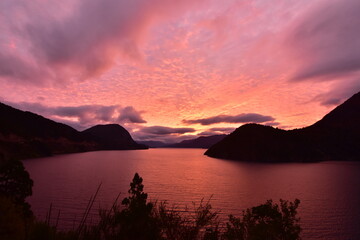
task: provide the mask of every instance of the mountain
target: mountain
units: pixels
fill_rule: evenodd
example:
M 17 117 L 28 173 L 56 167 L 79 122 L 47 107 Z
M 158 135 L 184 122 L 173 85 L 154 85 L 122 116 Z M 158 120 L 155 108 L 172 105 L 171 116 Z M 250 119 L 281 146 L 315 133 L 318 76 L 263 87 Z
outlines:
M 167 145 L 164 147 L 173 148 L 206 148 L 206 149 L 225 138 L 226 135 L 214 135 L 212 136 L 203 136 L 193 139 L 189 140 L 185 140 L 179 143 Z
M 255 124 L 247 124 L 240 127 L 219 142 L 208 149 L 204 154 L 211 157 L 247 161 L 272 162 L 306 162 L 330 160 L 345 160 L 360 161 L 360 93 L 357 93 L 313 125 L 300 129 L 288 130 L 288 131 L 266 126 Z
M 37 157 L 48 156 L 55 154 L 70 153 L 99 150 L 111 149 L 110 139 L 104 139 L 98 136 L 91 135 L 91 132 L 79 132 L 71 127 L 64 124 L 53 121 L 36 114 L 19 110 L 4 104 L 0 103 L 0 160 L 33 158 Z M 121 141 L 119 138 L 125 137 L 124 143 L 131 143 L 127 135 L 122 130 L 119 136 L 115 134 L 110 135 L 114 138 L 114 149 L 135 149 L 137 145 L 132 143 L 120 148 Z M 139 146 L 141 149 L 145 146 Z
M 285 130 L 277 129 L 270 126 L 265 126 L 257 124 L 247 124 L 238 128 L 222 140 L 208 149 L 204 154 L 211 157 L 227 159 L 233 159 L 247 161 L 274 162 L 303 161 L 312 161 L 313 156 L 320 157 L 321 153 L 316 149 L 305 139 L 298 135 Z
M 142 144 L 149 147 L 150 148 L 160 148 L 166 146 L 167 144 L 161 141 L 137 141 L 137 143 Z
M 312 125 L 302 130 L 303 134 L 307 136 L 314 144 L 324 152 L 327 159 L 337 160 L 341 160 L 345 159 L 350 160 L 360 160 L 360 92 L 359 92 L 333 110 L 319 121 Z
M 141 149 L 147 149 L 147 146 L 140 144 L 136 143 L 132 138 L 128 131 L 120 125 L 116 124 L 110 124 L 106 125 L 97 125 L 86 130 L 81 133 L 88 135 L 94 138 L 93 139 L 100 143 L 102 150 L 118 150 Z

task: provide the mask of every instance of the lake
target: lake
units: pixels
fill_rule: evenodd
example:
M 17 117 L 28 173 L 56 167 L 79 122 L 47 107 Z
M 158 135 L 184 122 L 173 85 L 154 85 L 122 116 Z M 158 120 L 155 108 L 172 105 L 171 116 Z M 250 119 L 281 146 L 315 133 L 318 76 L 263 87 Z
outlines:
M 103 151 L 61 155 L 22 161 L 34 182 L 33 195 L 28 199 L 36 216 L 44 220 L 51 203 L 52 205 L 52 223 L 55 224 L 60 209 L 59 226 L 64 229 L 72 228 L 81 218 L 90 196 L 94 194 L 99 184 L 102 184 L 95 206 L 110 207 L 118 194 L 121 193 L 120 200 L 126 196 L 130 183 L 136 171 L 144 180 L 144 191 L 148 193 L 150 200 L 167 200 L 170 205 L 175 204 L 181 209 L 186 205 L 191 208 L 193 202 L 198 202 L 203 198 L 207 201 L 211 196 L 211 204 L 215 210 L 221 210 L 221 217 L 225 218 L 229 213 L 239 216 L 244 209 L 264 203 L 268 198 L 278 202 L 279 198 L 292 201 L 296 198 L 300 199 L 301 203 L 298 210 L 303 230 L 302 235 L 303 239 L 318 239 L 337 240 L 360 239 L 360 162 L 334 162 L 273 164 L 247 163 L 210 158 L 203 155 L 205 149 L 148 149 L 150 150 L 116 151 Z M 94 209 L 92 217 L 96 215 L 96 209 Z M 88 222 L 95 221 L 90 217 Z

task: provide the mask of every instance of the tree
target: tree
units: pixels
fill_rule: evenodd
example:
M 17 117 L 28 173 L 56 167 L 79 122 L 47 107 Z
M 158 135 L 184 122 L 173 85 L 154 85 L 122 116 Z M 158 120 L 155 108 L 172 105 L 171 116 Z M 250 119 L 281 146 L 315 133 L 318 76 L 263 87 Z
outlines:
M 147 194 L 143 192 L 144 185 L 142 183 L 143 179 L 136 173 L 131 183 L 128 192 L 130 196 L 123 199 L 122 204 L 124 207 L 121 211 L 116 204 L 108 211 L 104 211 L 100 213 L 101 219 L 99 226 L 106 239 L 135 239 L 139 240 L 146 239 L 161 239 L 160 235 L 161 235 L 159 226 L 157 220 L 153 214 L 154 204 L 147 202 Z
M 123 210 L 126 212 L 139 213 L 148 215 L 150 214 L 152 209 L 153 209 L 153 204 L 151 203 L 147 203 L 147 193 L 143 192 L 144 185 L 142 184 L 143 180 L 139 175 L 138 173 L 135 173 L 134 177 L 131 183 L 130 184 L 130 188 L 127 192 L 131 195 L 130 196 L 123 199 L 122 203 L 126 208 Z
M 33 182 L 28 173 L 25 169 L 21 161 L 5 161 L 0 167 L 0 196 L 8 198 L 15 204 L 23 206 L 23 214 L 27 217 L 32 215 L 29 204 L 25 202 L 25 198 L 32 195 L 32 190 Z

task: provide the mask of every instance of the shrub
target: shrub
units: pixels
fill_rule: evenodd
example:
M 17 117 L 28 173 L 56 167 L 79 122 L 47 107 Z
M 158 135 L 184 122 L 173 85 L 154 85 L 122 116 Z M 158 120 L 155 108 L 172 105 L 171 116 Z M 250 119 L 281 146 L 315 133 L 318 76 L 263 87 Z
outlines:
M 5 240 L 21 240 L 25 239 L 26 233 L 26 223 L 21 208 L 8 198 L 0 195 L 0 239 Z
M 272 203 L 272 200 L 268 200 L 265 204 L 250 208 L 243 212 L 242 218 L 238 218 L 231 215 L 229 217 L 229 221 L 226 225 L 227 228 L 224 234 L 224 239 L 254 240 L 296 240 L 301 239 L 300 236 L 301 228 L 299 224 L 300 219 L 297 216 L 297 209 L 300 203 L 300 202 L 297 198 L 294 202 L 290 202 L 280 199 L 280 205 Z

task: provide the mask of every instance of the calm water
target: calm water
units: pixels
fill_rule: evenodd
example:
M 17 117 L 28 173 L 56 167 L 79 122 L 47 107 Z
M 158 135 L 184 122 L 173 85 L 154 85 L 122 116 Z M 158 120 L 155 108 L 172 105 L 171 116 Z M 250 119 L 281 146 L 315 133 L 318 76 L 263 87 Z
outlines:
M 103 151 L 64 155 L 23 161 L 34 182 L 33 195 L 29 200 L 36 215 L 44 219 L 51 202 L 53 207 L 52 221 L 55 222 L 60 208 L 59 225 L 64 228 L 72 228 L 75 219 L 80 219 L 91 195 L 95 192 L 98 185 L 102 183 L 100 194 L 95 205 L 110 206 L 120 191 L 122 194 L 120 199 L 125 197 L 134 173 L 138 172 L 144 179 L 145 190 L 152 200 L 166 200 L 170 203 L 175 203 L 181 208 L 186 205 L 192 207 L 191 201 L 199 202 L 203 198 L 207 199 L 212 196 L 211 205 L 216 209 L 221 209 L 222 217 L 231 213 L 238 216 L 243 209 L 263 203 L 268 199 L 278 200 L 280 198 L 293 201 L 296 197 L 301 200 L 299 212 L 303 229 L 303 239 L 360 239 L 360 163 L 350 162 L 329 162 L 306 164 L 291 163 L 287 164 L 254 164 L 230 161 L 210 158 L 203 155 L 204 149 L 152 149 L 137 151 Z

